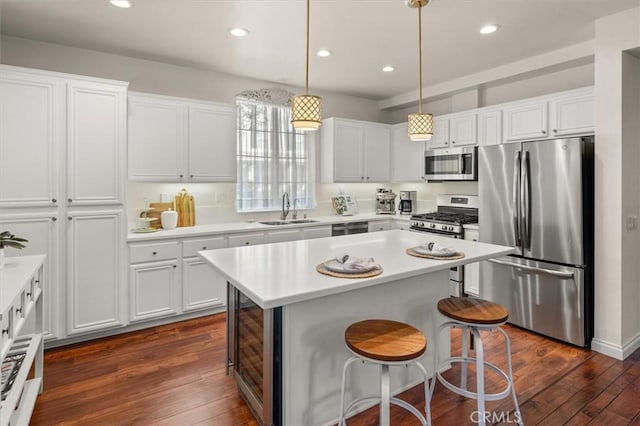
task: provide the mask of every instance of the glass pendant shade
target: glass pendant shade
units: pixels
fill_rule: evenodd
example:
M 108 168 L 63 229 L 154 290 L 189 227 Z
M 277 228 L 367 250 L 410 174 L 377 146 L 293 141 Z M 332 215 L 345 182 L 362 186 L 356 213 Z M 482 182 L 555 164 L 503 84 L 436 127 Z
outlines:
M 291 98 L 292 119 L 291 120 L 293 128 L 297 130 L 308 131 L 313 131 L 318 130 L 321 124 L 322 102 L 321 98 L 318 96 L 306 94 L 304 95 L 296 95 Z
M 408 115 L 408 132 L 410 140 L 415 141 L 427 141 L 431 139 L 433 134 L 433 115 L 428 113 L 413 113 Z

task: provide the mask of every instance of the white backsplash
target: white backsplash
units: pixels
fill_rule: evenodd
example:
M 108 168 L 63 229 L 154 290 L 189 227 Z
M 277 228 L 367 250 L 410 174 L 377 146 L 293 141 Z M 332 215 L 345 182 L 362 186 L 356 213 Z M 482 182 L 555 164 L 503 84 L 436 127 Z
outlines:
M 144 207 L 145 198 L 152 202 L 160 202 L 161 193 L 168 193 L 170 201 L 184 187 L 194 196 L 196 211 L 196 224 L 205 224 L 231 222 L 240 222 L 252 220 L 274 220 L 279 218 L 279 212 L 261 212 L 241 213 L 235 212 L 235 183 L 157 183 L 129 182 L 127 186 L 127 209 L 129 227 L 135 227 L 134 218 L 138 216 Z M 359 211 L 365 213 L 375 212 L 375 197 L 376 189 L 381 187 L 390 188 L 397 193 L 402 190 L 417 190 L 417 212 L 422 213 L 435 210 L 436 195 L 446 193 L 477 194 L 477 183 L 472 183 L 428 183 L 376 184 L 372 183 L 360 184 L 317 184 L 316 189 L 317 208 L 299 211 L 299 217 L 306 213 L 309 217 L 331 215 L 335 214 L 332 207 L 331 197 L 342 193 L 354 196 L 357 200 Z

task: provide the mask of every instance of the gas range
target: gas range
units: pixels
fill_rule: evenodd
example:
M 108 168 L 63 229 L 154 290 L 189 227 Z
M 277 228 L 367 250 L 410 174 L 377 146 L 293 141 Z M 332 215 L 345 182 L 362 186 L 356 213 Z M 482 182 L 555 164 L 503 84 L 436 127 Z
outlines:
M 478 223 L 478 203 L 477 196 L 469 195 L 437 195 L 437 211 L 429 213 L 412 215 L 410 229 L 418 231 L 436 233 L 456 238 L 463 238 L 463 224 Z

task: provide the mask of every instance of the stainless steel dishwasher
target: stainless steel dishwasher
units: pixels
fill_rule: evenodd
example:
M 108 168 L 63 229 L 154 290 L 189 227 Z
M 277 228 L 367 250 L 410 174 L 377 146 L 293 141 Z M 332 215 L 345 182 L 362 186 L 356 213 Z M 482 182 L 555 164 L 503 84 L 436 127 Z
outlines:
M 333 224 L 332 227 L 332 236 L 349 235 L 349 234 L 368 233 L 368 222 L 364 221 L 365 222 L 353 222 Z

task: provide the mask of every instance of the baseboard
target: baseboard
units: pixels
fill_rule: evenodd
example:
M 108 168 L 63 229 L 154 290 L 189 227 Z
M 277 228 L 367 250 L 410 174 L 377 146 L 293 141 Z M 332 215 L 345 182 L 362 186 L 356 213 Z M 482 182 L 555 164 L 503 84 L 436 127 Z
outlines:
M 114 328 L 91 333 L 72 336 L 60 339 L 54 339 L 46 340 L 44 344 L 45 349 L 49 349 L 73 344 L 101 338 L 144 329 L 191 319 L 223 312 L 226 312 L 226 307 L 220 307 L 216 308 L 182 314 L 178 316 L 174 316 L 146 321 L 127 325 L 128 326 Z
M 603 354 L 619 360 L 623 360 L 630 356 L 635 351 L 640 348 L 640 332 L 634 338 L 630 339 L 627 343 L 622 346 L 608 342 L 595 338 L 592 340 L 591 347 L 592 350 Z

